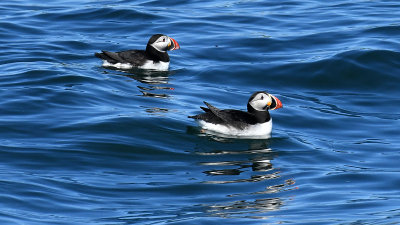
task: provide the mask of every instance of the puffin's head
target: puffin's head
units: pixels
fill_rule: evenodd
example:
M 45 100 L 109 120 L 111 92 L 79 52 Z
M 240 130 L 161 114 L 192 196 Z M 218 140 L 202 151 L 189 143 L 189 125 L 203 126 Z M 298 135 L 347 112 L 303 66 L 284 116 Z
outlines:
M 168 50 L 176 50 L 180 48 L 179 44 L 174 40 L 174 39 L 162 34 L 154 34 L 149 40 L 147 45 L 149 45 L 153 47 L 157 50 L 161 52 L 164 52 Z
M 255 110 L 258 111 L 262 111 L 273 110 L 277 109 L 282 108 L 282 104 L 280 100 L 276 97 L 268 93 L 263 91 L 259 91 L 252 94 L 248 101 L 247 107 L 249 112 L 251 112 Z

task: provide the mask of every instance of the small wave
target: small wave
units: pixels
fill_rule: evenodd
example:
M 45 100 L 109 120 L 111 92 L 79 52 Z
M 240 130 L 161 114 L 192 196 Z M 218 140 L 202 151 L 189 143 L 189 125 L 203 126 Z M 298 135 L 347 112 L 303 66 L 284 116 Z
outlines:
M 62 12 L 64 13 L 46 11 L 36 16 L 38 18 L 46 21 L 50 20 L 59 21 L 69 21 L 69 22 L 73 21 L 92 20 L 96 19 L 97 20 L 101 20 L 106 21 L 111 19 L 121 21 L 125 20 L 130 21 L 140 19 L 154 19 L 159 18 L 155 15 L 132 9 L 126 9 L 110 8 L 104 7 L 102 8 L 80 8 Z
M 400 53 L 386 50 L 369 50 L 363 51 L 351 51 L 338 54 L 328 59 L 307 63 L 294 63 L 282 65 L 272 68 L 268 72 L 269 81 L 278 82 L 283 88 L 287 87 L 303 89 L 323 90 L 338 90 L 371 91 L 394 91 L 398 92 L 398 84 L 400 80 L 398 75 L 400 72 Z
M 396 36 L 400 35 L 400 25 L 390 25 L 386 26 L 379 26 L 371 28 L 364 30 L 364 34 L 375 34 L 392 35 Z

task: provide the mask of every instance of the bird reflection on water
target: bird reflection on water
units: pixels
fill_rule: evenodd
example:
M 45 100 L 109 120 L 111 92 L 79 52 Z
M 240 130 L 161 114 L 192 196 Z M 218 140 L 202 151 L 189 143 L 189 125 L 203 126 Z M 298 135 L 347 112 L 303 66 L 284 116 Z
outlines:
M 133 69 L 129 69 L 131 70 L 126 70 L 124 76 L 131 78 L 140 82 L 144 84 L 157 85 L 164 84 L 168 84 L 169 80 L 169 76 L 170 76 L 176 73 L 176 72 L 172 70 L 170 71 L 161 71 L 149 70 Z
M 273 166 L 272 162 L 274 158 L 278 157 L 278 153 L 269 148 L 269 140 L 240 140 L 247 142 L 249 146 L 247 150 L 214 150 L 207 152 L 197 152 L 198 155 L 206 157 L 209 161 L 199 163 L 200 166 L 211 167 L 202 172 L 210 179 L 202 182 L 206 184 L 219 185 L 228 185 L 244 183 L 258 183 L 253 187 L 260 189 L 253 192 L 241 193 L 232 193 L 226 196 L 231 200 L 225 202 L 205 205 L 207 213 L 213 216 L 226 217 L 230 218 L 235 217 L 263 217 L 267 212 L 278 210 L 284 203 L 284 199 L 277 197 L 279 192 L 288 191 L 296 189 L 294 179 L 282 179 L 281 171 Z M 226 139 L 219 137 L 207 136 L 212 139 L 216 138 L 219 142 L 224 141 L 229 143 L 233 139 Z M 231 159 L 232 157 L 237 160 L 221 160 L 226 158 Z M 213 159 L 217 159 L 217 161 L 210 161 Z
M 116 75 L 127 77 L 134 80 L 138 81 L 143 84 L 136 86 L 142 94 L 140 96 L 153 98 L 166 99 L 171 97 L 170 93 L 175 89 L 171 87 L 166 86 L 169 82 L 169 77 L 176 73 L 176 71 L 159 71 L 151 70 L 135 69 L 123 70 L 118 68 L 110 67 L 106 67 L 108 70 L 104 73 L 110 73 Z M 151 114 L 156 113 L 165 113 L 169 111 L 169 109 L 161 107 L 153 107 L 143 106 L 146 112 Z

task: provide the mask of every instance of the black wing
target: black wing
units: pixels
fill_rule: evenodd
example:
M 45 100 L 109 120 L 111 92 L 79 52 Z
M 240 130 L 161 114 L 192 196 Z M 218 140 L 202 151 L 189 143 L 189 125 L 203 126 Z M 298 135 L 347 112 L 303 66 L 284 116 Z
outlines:
M 108 61 L 108 62 L 113 64 L 118 63 L 127 63 L 131 64 L 135 66 L 142 65 L 146 60 L 146 56 L 145 51 L 141 50 L 128 50 L 126 51 L 116 52 L 102 51 L 102 53 L 95 53 L 95 56 L 101 59 Z
M 239 129 L 244 129 L 247 125 L 252 124 L 256 124 L 257 122 L 256 118 L 251 114 L 250 113 L 238 110 L 231 110 L 229 109 L 225 110 L 221 110 L 217 108 L 206 102 L 204 102 L 208 108 L 200 107 L 206 112 L 201 114 L 193 116 L 189 116 L 189 118 L 195 118 L 193 119 L 203 120 L 210 123 L 217 124 L 232 126 Z

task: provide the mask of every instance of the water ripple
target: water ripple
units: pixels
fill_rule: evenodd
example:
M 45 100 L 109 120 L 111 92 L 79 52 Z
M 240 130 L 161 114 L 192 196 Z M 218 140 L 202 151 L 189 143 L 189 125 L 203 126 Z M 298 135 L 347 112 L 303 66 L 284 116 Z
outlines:
M 0 158 L 1 206 L 0 223 L 5 224 L 179 224 L 196 223 L 225 224 L 294 223 L 389 224 L 399 221 L 398 175 L 399 138 L 399 46 L 396 37 L 400 32 L 396 1 L 340 1 L 331 2 L 287 0 L 283 1 L 187 1 L 169 2 L 141 0 L 137 1 L 55 1 L 49 2 L 12 0 L 0 3 L 0 26 L 0 98 L 2 104 L 0 122 Z M 245 109 L 249 94 L 263 89 L 279 97 L 283 103 L 283 109 L 271 112 L 274 124 L 272 138 L 265 140 L 240 140 L 199 133 L 197 125 L 186 117 L 200 111 L 199 107 L 204 100 L 223 108 Z M 134 70 L 124 71 L 101 67 L 101 61 L 92 55 L 101 50 L 144 49 L 148 39 L 153 33 L 164 33 L 176 38 L 182 50 L 170 52 L 171 67 L 169 72 Z

